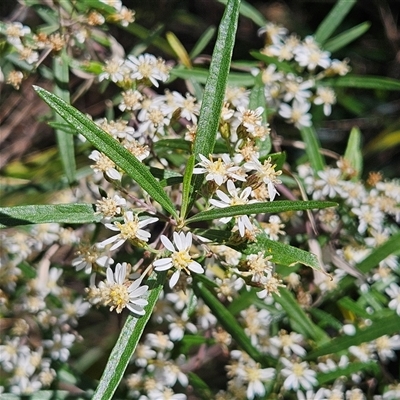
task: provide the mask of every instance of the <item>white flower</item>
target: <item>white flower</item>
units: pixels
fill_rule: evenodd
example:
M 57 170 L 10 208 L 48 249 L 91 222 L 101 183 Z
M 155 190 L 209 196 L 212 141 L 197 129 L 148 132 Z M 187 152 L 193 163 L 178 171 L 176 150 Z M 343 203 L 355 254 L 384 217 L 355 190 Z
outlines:
M 387 362 L 390 360 L 396 359 L 396 353 L 393 351 L 400 349 L 400 335 L 395 335 L 391 337 L 387 336 L 388 335 L 383 335 L 375 340 L 375 348 L 377 353 L 379 357 L 383 362 Z
M 128 59 L 125 64 L 130 70 L 130 78 L 137 80 L 149 80 L 154 86 L 158 87 L 159 85 L 158 81 L 163 81 L 165 77 L 163 75 L 159 69 L 158 61 L 156 57 L 153 55 L 146 53 L 136 57 L 132 55 L 128 56 Z
M 105 155 L 96 150 L 94 150 L 89 156 L 90 159 L 96 161 L 95 165 L 90 166 L 95 172 L 100 173 L 104 173 L 110 178 L 116 180 L 121 180 L 121 175 L 115 168 L 115 163 L 111 160 Z
M 55 360 L 60 360 L 62 363 L 68 360 L 70 354 L 69 349 L 72 345 L 76 339 L 75 335 L 69 333 L 65 333 L 61 334 L 57 333 L 53 335 L 53 340 L 44 340 L 43 343 L 45 347 L 50 348 L 51 354 L 51 358 Z
M 143 308 L 148 304 L 147 300 L 142 298 L 148 291 L 148 285 L 141 285 L 143 277 L 140 278 L 132 282 L 127 279 L 127 263 L 116 264 L 115 272 L 108 266 L 106 273 L 107 278 L 106 282 L 101 282 L 99 286 L 101 293 L 103 305 L 110 306 L 110 312 L 115 308 L 117 313 L 120 313 L 125 307 L 137 315 L 144 315 L 145 313 Z
M 297 390 L 301 387 L 306 390 L 309 390 L 318 383 L 316 376 L 316 371 L 309 369 L 309 366 L 307 362 L 300 362 L 302 363 L 295 362 L 291 362 L 285 358 L 281 358 L 281 361 L 286 368 L 281 369 L 281 374 L 286 378 L 283 384 L 287 390 Z
M 362 235 L 368 228 L 372 228 L 376 230 L 380 230 L 385 216 L 382 211 L 381 211 L 376 207 L 364 204 L 357 208 L 352 208 L 352 212 L 358 216 L 359 221 L 358 232 Z
M 391 297 L 391 301 L 389 302 L 388 307 L 393 310 L 396 310 L 396 312 L 400 317 L 400 286 L 396 283 L 391 283 L 389 287 L 385 291 L 387 295 Z
M 285 103 L 281 104 L 278 112 L 280 116 L 288 120 L 288 122 L 292 123 L 298 128 L 307 127 L 311 126 L 311 116 L 308 112 L 312 104 L 306 101 L 300 102 L 297 100 L 293 100 L 292 107 Z
M 341 184 L 341 175 L 342 173 L 340 169 L 333 168 L 329 168 L 323 171 L 318 171 L 317 173 L 320 178 L 314 182 L 316 186 L 321 188 L 321 194 L 330 198 L 334 198 L 337 195 L 341 195 L 342 191 Z M 321 198 L 318 195 L 317 198 Z
M 172 254 L 168 257 L 159 259 L 153 262 L 156 271 L 164 271 L 174 267 L 176 270 L 173 274 L 169 282 L 170 289 L 175 286 L 179 278 L 181 270 L 183 270 L 187 273 L 193 272 L 198 273 L 203 273 L 204 271 L 203 267 L 197 262 L 193 260 L 189 253 L 192 243 L 192 235 L 189 231 L 186 235 L 182 232 L 180 233 L 174 232 L 173 235 L 175 246 L 165 235 L 161 235 L 161 241 L 167 250 L 169 250 Z
M 294 99 L 302 103 L 306 101 L 313 93 L 309 90 L 314 84 L 313 80 L 303 81 L 303 79 L 292 74 L 288 74 L 284 83 L 284 95 L 283 99 L 286 103 Z
M 319 105 L 323 105 L 323 111 L 326 116 L 329 116 L 331 113 L 331 105 L 336 103 L 336 98 L 335 93 L 332 88 L 326 87 L 318 87 L 317 90 L 317 96 L 314 100 L 314 104 Z
M 251 187 L 246 187 L 239 195 L 239 191 L 231 180 L 227 180 L 227 189 L 231 197 L 226 194 L 220 190 L 217 190 L 216 193 L 220 200 L 211 199 L 209 203 L 219 208 L 224 208 L 230 206 L 243 205 L 249 202 L 247 198 L 251 193 L 252 190 Z M 247 215 L 241 215 L 235 217 L 239 230 L 240 235 L 243 237 L 245 234 L 245 228 L 253 232 L 254 228 Z M 219 220 L 223 223 L 227 223 L 234 217 L 226 217 Z
M 281 181 L 277 177 L 281 175 L 283 171 L 275 171 L 276 164 L 272 164 L 270 156 L 262 165 L 257 157 L 252 157 L 252 161 L 246 162 L 243 167 L 248 170 L 256 170 L 256 174 L 260 180 L 261 180 L 267 185 L 269 197 L 270 201 L 273 201 L 276 195 L 279 194 L 275 187 L 275 184 L 281 184 Z
M 151 236 L 149 232 L 143 230 L 142 228 L 150 224 L 155 223 L 159 219 L 154 217 L 145 219 L 139 220 L 138 216 L 131 211 L 127 211 L 124 215 L 124 224 L 117 221 L 112 224 L 106 223 L 105 225 L 108 229 L 119 232 L 118 234 L 107 239 L 96 245 L 100 248 L 104 248 L 108 244 L 114 243 L 110 249 L 110 251 L 114 250 L 121 246 L 126 240 L 135 241 L 139 240 L 146 242 L 150 239 Z
M 109 79 L 115 82 L 123 81 L 124 79 L 124 74 L 126 73 L 126 69 L 124 66 L 124 60 L 120 58 L 112 58 L 114 59 L 107 60 L 105 61 L 105 65 L 103 67 L 103 72 L 98 76 L 98 80 L 101 82 L 105 79 Z
M 227 154 L 222 154 L 220 158 L 216 161 L 212 161 L 212 158 L 208 159 L 200 153 L 199 156 L 202 161 L 198 164 L 200 168 L 198 167 L 193 169 L 193 174 L 200 174 L 207 173 L 206 178 L 207 181 L 214 181 L 219 186 L 223 184 L 228 178 L 231 178 L 242 181 L 245 181 L 245 177 L 239 174 L 242 167 L 237 166 L 236 167 Z

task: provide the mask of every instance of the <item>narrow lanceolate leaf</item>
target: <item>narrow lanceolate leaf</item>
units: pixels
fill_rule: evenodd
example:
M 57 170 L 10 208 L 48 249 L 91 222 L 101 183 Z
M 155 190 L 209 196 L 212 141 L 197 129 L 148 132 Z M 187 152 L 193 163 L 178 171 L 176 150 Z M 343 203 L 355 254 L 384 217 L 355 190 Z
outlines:
M 70 135 L 66 135 L 62 128 L 58 128 L 55 130 L 59 152 L 59 153 L 65 174 L 69 183 L 73 183 L 76 179 L 76 167 L 74 149 L 74 137 Z M 59 56 L 54 57 L 53 60 L 54 82 L 55 82 L 54 91 L 55 95 L 63 99 L 64 101 L 69 102 L 70 98 L 69 89 L 69 72 L 68 57 L 64 48 Z M 61 116 L 55 113 L 55 121 L 59 123 L 63 122 Z
M 355 4 L 357 0 L 339 0 L 332 9 L 329 13 L 320 24 L 317 29 L 314 36 L 315 36 L 316 41 L 322 44 L 326 42 L 343 20 Z
M 274 295 L 275 301 L 281 305 L 287 314 L 289 318 L 289 320 L 295 331 L 300 332 L 304 336 L 309 339 L 311 339 L 319 343 L 325 343 L 329 341 L 329 336 L 320 328 L 310 320 L 310 319 L 300 306 L 298 302 L 290 292 L 286 288 L 281 288 L 279 292 L 280 296 Z
M 321 147 L 317 134 L 313 126 L 309 127 L 304 127 L 300 129 L 302 139 L 305 144 L 305 149 L 309 160 L 314 172 L 322 171 L 325 166 L 325 161 L 320 151 Z
M 232 206 L 224 208 L 214 209 L 201 212 L 187 219 L 187 223 L 191 223 L 201 221 L 205 221 L 215 219 L 245 215 L 265 213 L 277 213 L 289 211 L 297 211 L 314 209 L 318 209 L 337 206 L 337 203 L 325 201 L 290 201 L 282 200 L 284 201 L 263 202 L 252 204 Z
M 106 155 L 132 178 L 136 181 L 143 190 L 148 193 L 151 198 L 156 201 L 170 213 L 176 217 L 177 213 L 170 199 L 163 190 L 160 184 L 143 164 L 117 141 L 99 127 L 92 121 L 79 111 L 58 97 L 42 88 L 34 86 L 34 88 L 42 99 L 66 121 L 80 133 L 95 147 Z
M 257 235 L 257 241 L 253 244 L 249 245 L 245 252 L 247 254 L 255 254 L 262 250 L 266 256 L 272 255 L 271 261 L 278 264 L 291 267 L 297 264 L 302 264 L 319 271 L 324 272 L 320 264 L 319 264 L 317 256 L 314 254 L 286 244 L 268 239 L 265 234 Z
M 123 377 L 125 371 L 128 365 L 140 339 L 147 323 L 151 316 L 153 310 L 160 294 L 163 288 L 166 276 L 165 272 L 153 275 L 152 279 L 146 282 L 149 286 L 148 305 L 144 308 L 145 312 L 144 316 L 137 318 L 132 315 L 129 315 L 117 341 L 112 351 L 98 386 L 92 398 L 94 400 L 108 400 L 112 399 L 114 393 Z
M 245 17 L 250 19 L 251 20 L 257 25 L 261 27 L 265 25 L 267 21 L 266 20 L 264 16 L 255 8 L 250 4 L 244 1 L 242 1 L 242 3 L 240 7 L 240 14 Z M 227 0 L 219 0 L 219 2 L 224 3 L 222 4 L 227 4 Z
M 58 223 L 79 224 L 97 222 L 101 221 L 101 216 L 95 214 L 95 210 L 91 204 L 59 204 L 57 205 L 32 205 L 0 208 L 0 228 L 4 228 L 22 225 L 34 224 L 51 223 L 55 222 Z
M 344 156 L 344 158 L 350 165 L 354 169 L 355 173 L 355 177 L 360 177 L 362 170 L 363 157 L 361 150 L 361 132 L 358 127 L 354 127 L 351 131 Z
M 392 254 L 398 253 L 399 251 L 400 236 L 400 232 L 396 232 L 398 233 L 392 235 L 387 241 L 380 246 L 376 248 L 363 260 L 355 265 L 359 270 L 365 273 L 369 272 L 372 268 L 377 267 L 379 263 L 387 257 Z
M 200 161 L 199 154 L 205 155 L 207 158 L 213 151 L 220 119 L 220 115 L 224 99 L 229 72 L 239 16 L 240 0 L 229 0 L 220 24 L 217 38 L 209 70 L 209 75 L 205 86 L 199 118 L 196 136 L 193 146 L 193 152 L 197 161 Z M 202 175 L 197 175 L 193 180 L 193 196 L 200 187 L 203 179 Z
M 197 57 L 205 48 L 209 43 L 214 36 L 216 31 L 216 27 L 208 27 L 204 32 L 196 43 L 192 49 L 189 54 L 191 59 L 193 59 Z
M 344 368 L 339 367 L 327 373 L 321 373 L 323 372 L 317 374 L 317 378 L 318 382 L 322 385 L 336 380 L 344 377 L 348 377 L 354 374 L 358 374 L 362 371 L 367 371 L 373 376 L 378 376 L 380 373 L 380 367 L 377 362 L 375 360 L 367 362 L 352 362 Z
M 192 188 L 191 183 L 191 179 L 193 172 L 195 162 L 195 158 L 194 155 L 191 155 L 188 160 L 186 166 L 184 175 L 183 179 L 182 198 L 181 218 L 183 219 L 186 217 L 188 205 L 189 203 L 189 198 L 191 191 Z
M 366 342 L 370 342 L 384 335 L 390 335 L 398 333 L 400 324 L 400 317 L 396 315 L 390 315 L 392 316 L 385 317 L 373 322 L 371 325 L 363 329 L 358 330 L 354 336 L 347 336 L 337 337 L 326 344 L 320 346 L 306 356 L 306 360 L 312 360 L 318 357 L 330 354 L 336 354 L 344 350 L 346 350 L 351 346 L 358 346 Z
M 400 80 L 393 79 L 384 77 L 374 76 L 370 76 L 347 75 L 341 77 L 333 78 L 329 78 L 319 81 L 318 84 L 319 85 L 334 87 L 342 87 L 357 88 L 366 89 L 389 90 L 400 90 Z
M 248 336 L 244 331 L 242 327 L 238 324 L 237 320 L 228 310 L 206 286 L 205 286 L 196 275 L 193 278 L 193 287 L 196 295 L 202 299 L 216 317 L 218 321 L 244 351 L 252 358 L 264 366 L 271 366 L 277 363 L 273 358 L 259 352 L 252 344 Z
M 344 47 L 348 44 L 355 40 L 362 35 L 368 30 L 372 23 L 369 22 L 364 22 L 345 31 L 331 39 L 323 46 L 325 50 L 332 52 L 336 51 Z

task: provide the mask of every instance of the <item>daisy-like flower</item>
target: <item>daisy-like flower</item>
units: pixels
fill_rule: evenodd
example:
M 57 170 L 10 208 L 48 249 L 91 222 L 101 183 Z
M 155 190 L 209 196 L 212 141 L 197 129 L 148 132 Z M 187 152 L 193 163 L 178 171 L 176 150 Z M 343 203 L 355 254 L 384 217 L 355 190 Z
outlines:
M 292 123 L 298 128 L 311 126 L 311 116 L 308 112 L 311 106 L 311 105 L 308 101 L 304 101 L 300 102 L 298 100 L 294 100 L 292 106 L 292 107 L 285 103 L 281 103 L 279 110 L 279 115 L 288 120 L 288 122 Z
M 376 207 L 364 204 L 357 208 L 356 207 L 352 208 L 352 212 L 358 216 L 359 221 L 358 232 L 362 235 L 368 228 L 372 228 L 378 231 L 382 225 L 385 216 L 383 212 Z
M 190 271 L 197 273 L 203 273 L 204 271 L 203 267 L 198 262 L 194 261 L 189 253 L 192 243 L 192 235 L 189 231 L 186 235 L 182 232 L 180 233 L 174 232 L 173 235 L 175 246 L 165 235 L 161 235 L 161 241 L 167 250 L 171 252 L 170 257 L 162 258 L 157 260 L 153 263 L 155 271 L 164 271 L 172 268 L 176 268 L 169 282 L 170 288 L 173 288 L 176 284 L 180 276 L 181 270 L 183 270 L 190 275 Z
M 239 106 L 236 115 L 239 121 L 246 129 L 249 133 L 253 133 L 257 126 L 261 126 L 262 122 L 262 115 L 264 111 L 264 107 L 259 107 L 254 110 L 246 109 L 245 107 Z
M 226 194 L 220 190 L 217 190 L 216 193 L 220 200 L 211 199 L 210 202 L 213 205 L 219 208 L 224 208 L 230 206 L 243 205 L 249 202 L 248 198 L 252 191 L 251 187 L 246 187 L 240 194 L 238 189 L 231 180 L 227 180 L 227 189 L 231 197 Z M 253 231 L 254 227 L 250 221 L 249 217 L 246 215 L 242 215 L 235 217 L 239 230 L 240 235 L 243 237 L 245 234 L 245 230 L 246 228 L 251 231 Z M 223 223 L 227 223 L 234 217 L 226 217 L 219 220 Z
M 100 248 L 104 248 L 108 244 L 114 243 L 110 249 L 110 251 L 114 250 L 120 247 L 127 240 L 135 242 L 141 241 L 146 243 L 151 237 L 150 233 L 140 228 L 142 228 L 159 220 L 158 218 L 152 217 L 139 220 L 138 216 L 131 211 L 127 211 L 124 215 L 124 223 L 119 222 L 117 221 L 112 224 L 108 223 L 104 224 L 108 229 L 119 232 L 118 234 L 107 239 L 101 242 L 96 245 Z
M 116 266 L 115 273 L 109 266 L 106 272 L 107 280 L 100 283 L 99 287 L 102 299 L 102 304 L 110 307 L 111 312 L 114 308 L 117 313 L 121 313 L 124 308 L 127 308 L 134 313 L 138 315 L 144 315 L 145 313 L 144 308 L 148 303 L 148 301 L 142 298 L 148 290 L 148 285 L 141 285 L 143 277 L 140 278 L 132 282 L 127 279 L 127 263 L 118 263 Z
M 124 66 L 124 60 L 120 58 L 112 58 L 114 59 L 107 60 L 106 59 L 105 64 L 102 68 L 103 72 L 97 77 L 100 82 L 106 79 L 112 80 L 114 82 L 118 82 L 123 80 L 126 68 Z
M 390 285 L 385 291 L 387 295 L 391 298 L 391 300 L 388 305 L 389 308 L 396 311 L 396 312 L 400 317 L 400 286 L 396 283 L 394 282 L 390 284 Z
M 132 55 L 128 56 L 128 59 L 125 64 L 130 70 L 130 78 L 137 80 L 148 80 L 156 87 L 160 86 L 159 85 L 158 81 L 162 81 L 163 77 L 158 68 L 158 63 L 157 58 L 153 55 L 145 53 L 137 57 Z
M 277 177 L 283 174 L 281 170 L 275 171 L 276 164 L 271 164 L 271 160 L 270 156 L 267 160 L 265 160 L 263 164 L 254 156 L 251 161 L 244 164 L 244 168 L 248 170 L 256 170 L 257 177 L 267 185 L 270 201 L 273 201 L 275 197 L 278 192 L 275 187 L 275 184 L 280 184 L 281 182 Z
M 317 96 L 314 100 L 314 104 L 319 105 L 323 105 L 323 109 L 324 115 L 329 116 L 331 113 L 332 105 L 336 103 L 336 98 L 334 90 L 328 87 L 318 87 L 317 90 Z
M 114 260 L 108 255 L 103 254 L 103 251 L 99 249 L 95 246 L 91 246 L 86 244 L 81 244 L 76 252 L 77 257 L 72 260 L 71 264 L 77 271 L 84 270 L 85 273 L 90 274 L 92 271 L 93 266 L 107 267 L 114 263 Z
M 281 362 L 286 367 L 281 370 L 281 374 L 286 378 L 283 385 L 287 390 L 297 390 L 301 387 L 306 390 L 309 390 L 318 383 L 316 376 L 316 371 L 309 369 L 309 366 L 307 362 L 302 362 L 300 363 L 296 362 L 292 362 L 285 358 L 281 358 Z
M 237 179 L 235 180 L 245 181 L 245 177 L 239 174 L 241 167 L 237 166 L 236 167 L 227 154 L 222 154 L 221 156 L 217 161 L 213 161 L 211 155 L 209 159 L 208 159 L 200 153 L 199 155 L 201 162 L 197 165 L 201 166 L 193 169 L 193 174 L 201 174 L 206 173 L 206 181 L 213 181 L 219 186 L 226 182 L 230 178 Z
M 121 174 L 116 170 L 114 162 L 105 155 L 96 150 L 94 150 L 89 156 L 89 158 L 95 161 L 95 165 L 90 166 L 96 173 L 103 173 L 112 179 L 117 180 L 121 180 Z

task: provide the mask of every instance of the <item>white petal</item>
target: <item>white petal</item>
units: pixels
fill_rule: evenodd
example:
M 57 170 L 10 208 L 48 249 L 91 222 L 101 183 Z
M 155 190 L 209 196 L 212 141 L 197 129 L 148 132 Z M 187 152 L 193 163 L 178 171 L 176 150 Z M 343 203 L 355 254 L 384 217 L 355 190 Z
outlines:
M 139 221 L 138 225 L 139 227 L 140 228 L 141 228 L 149 224 L 154 223 L 158 221 L 158 218 L 152 217 L 153 218 L 149 218 Z
M 169 287 L 172 289 L 176 284 L 179 278 L 180 274 L 180 270 L 176 270 L 170 279 L 169 283 Z
M 188 269 L 191 271 L 197 273 L 204 273 L 204 269 L 203 268 L 200 264 L 195 261 L 193 261 L 189 264 Z
M 112 251 L 118 248 L 123 245 L 126 240 L 125 239 L 121 239 L 117 241 L 110 249 L 110 251 Z
M 161 241 L 166 249 L 167 249 L 172 252 L 174 252 L 176 251 L 171 241 L 165 235 L 161 235 Z
M 122 176 L 115 168 L 111 168 L 106 171 L 106 175 L 112 179 L 117 180 L 121 180 Z
M 172 266 L 172 259 L 170 258 L 163 258 L 165 259 L 160 259 L 153 262 L 154 267 L 155 265 L 155 270 L 158 271 L 164 271 L 170 269 Z

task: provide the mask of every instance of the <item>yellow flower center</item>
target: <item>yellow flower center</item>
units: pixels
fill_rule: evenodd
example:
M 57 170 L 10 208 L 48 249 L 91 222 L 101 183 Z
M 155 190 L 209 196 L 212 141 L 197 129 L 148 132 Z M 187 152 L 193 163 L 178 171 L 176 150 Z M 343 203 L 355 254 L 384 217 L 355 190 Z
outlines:
M 137 234 L 138 229 L 138 222 L 137 217 L 132 221 L 128 221 L 123 224 L 116 222 L 115 224 L 120 230 L 120 236 L 124 239 L 135 239 Z
M 126 286 L 118 284 L 114 284 L 110 289 L 108 295 L 108 304 L 110 304 L 112 310 L 113 309 L 115 308 L 117 313 L 121 313 L 121 312 L 126 306 L 129 301 L 129 294 Z
M 186 250 L 182 250 L 180 251 L 172 254 L 171 258 L 174 266 L 179 269 L 186 269 L 186 268 L 192 260 L 190 256 Z

